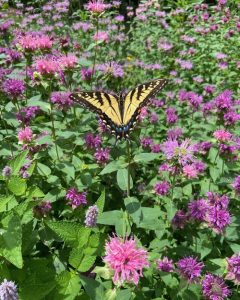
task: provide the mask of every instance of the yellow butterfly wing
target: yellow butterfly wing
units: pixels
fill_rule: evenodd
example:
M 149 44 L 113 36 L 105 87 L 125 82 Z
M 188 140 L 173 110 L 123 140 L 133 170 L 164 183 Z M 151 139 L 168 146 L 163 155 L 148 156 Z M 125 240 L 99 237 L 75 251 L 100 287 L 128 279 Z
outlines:
M 146 83 L 140 85 L 128 93 L 125 98 L 123 103 L 124 107 L 123 120 L 123 124 L 127 125 L 127 124 L 131 123 L 131 125 L 132 127 L 139 116 L 142 107 L 146 105 L 149 100 L 153 97 L 167 84 L 167 80 L 165 79 L 159 79 Z
M 96 112 L 101 118 L 108 126 L 109 127 L 111 127 L 112 131 L 115 131 L 115 128 L 122 125 L 122 119 L 121 114 L 119 108 L 119 99 L 115 96 L 107 93 L 101 92 L 75 92 L 70 95 L 70 98 L 74 101 L 78 102 L 79 104 L 88 108 L 94 112 Z

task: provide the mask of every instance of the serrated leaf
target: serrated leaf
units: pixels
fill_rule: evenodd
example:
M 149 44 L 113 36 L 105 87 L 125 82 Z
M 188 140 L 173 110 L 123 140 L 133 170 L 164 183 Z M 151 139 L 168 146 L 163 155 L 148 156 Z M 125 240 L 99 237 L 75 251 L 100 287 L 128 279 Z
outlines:
M 12 195 L 11 195 L 7 197 L 5 196 L 0 196 L 0 212 L 7 211 L 9 209 L 7 204 L 14 199 L 16 198 Z
M 78 271 L 83 272 L 87 272 L 93 265 L 96 259 L 96 256 L 93 256 L 85 255 L 81 261 L 79 266 L 78 267 Z
M 15 195 L 19 196 L 24 194 L 27 188 L 26 180 L 17 176 L 11 176 L 10 180 L 8 182 L 7 186 L 10 191 Z
M 57 285 L 56 292 L 54 296 L 54 300 L 74 300 L 78 294 L 80 290 L 81 286 L 80 280 L 78 275 L 71 273 L 67 271 L 64 271 L 58 275 L 56 279 Z
M 9 165 L 12 169 L 12 175 L 18 175 L 19 173 L 20 168 L 23 166 L 26 160 L 27 154 L 28 154 L 28 150 L 24 150 L 26 151 L 21 152 L 21 154 L 20 154 L 9 163 Z
M 23 264 L 22 254 L 21 250 L 22 240 L 22 232 L 20 219 L 18 215 L 15 215 L 11 213 L 1 221 L 3 229 L 5 230 L 0 236 L 0 255 L 2 256 L 18 268 L 22 268 Z
M 64 241 L 71 244 L 76 244 L 78 241 L 78 235 L 80 231 L 86 229 L 80 225 L 76 223 L 65 221 L 45 221 L 45 224 L 53 231 Z

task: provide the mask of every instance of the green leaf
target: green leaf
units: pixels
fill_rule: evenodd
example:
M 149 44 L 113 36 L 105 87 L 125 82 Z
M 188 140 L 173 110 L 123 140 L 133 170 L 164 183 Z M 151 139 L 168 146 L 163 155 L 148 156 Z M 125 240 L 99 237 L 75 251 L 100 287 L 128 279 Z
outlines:
M 45 221 L 45 224 L 53 231 L 64 241 L 71 244 L 76 244 L 78 241 L 78 236 L 79 234 L 87 229 L 80 225 L 76 223 L 65 221 Z
M 51 173 L 51 169 L 46 165 L 43 164 L 39 162 L 37 164 L 37 170 L 40 175 L 48 177 Z
M 68 176 L 70 176 L 73 180 L 75 177 L 75 170 L 74 166 L 70 163 L 68 162 L 63 163 L 57 164 L 57 168 L 60 170 Z
M 19 171 L 20 169 L 24 164 L 25 163 L 28 152 L 28 150 L 25 150 L 10 162 L 9 165 L 12 169 L 12 175 L 19 175 Z
M 51 145 L 53 146 L 49 149 L 51 150 L 48 150 L 48 153 L 53 160 L 58 160 L 58 157 L 59 155 L 59 158 L 62 158 L 63 156 L 63 150 L 57 145 Z M 58 152 L 58 155 L 57 154 Z
M 80 275 L 80 279 L 85 290 L 87 294 L 90 298 L 92 300 L 106 300 L 105 295 L 105 290 L 103 286 L 101 283 L 93 279 Z
M 1 221 L 4 231 L 0 236 L 0 255 L 2 256 L 18 268 L 22 268 L 23 264 L 22 253 L 21 254 L 22 236 L 22 232 L 20 218 L 12 213 L 8 215 Z
M 71 273 L 67 271 L 64 271 L 58 275 L 56 279 L 57 285 L 56 287 L 56 291 L 54 296 L 54 300 L 74 300 L 80 291 L 81 285 L 80 279 L 78 275 Z
M 16 198 L 12 195 L 11 195 L 7 197 L 3 196 L 0 196 L 0 212 L 7 211 L 9 208 L 7 204 L 11 201 L 15 199 Z
M 20 299 L 29 300 L 33 300 L 33 292 L 34 294 L 34 300 L 40 300 L 47 299 L 46 296 L 54 289 L 56 285 L 54 269 L 49 260 L 42 258 L 32 258 L 26 262 L 26 267 L 23 271 L 24 276 L 25 280 L 21 284 L 20 295 Z
M 210 175 L 214 183 L 215 181 L 216 183 L 216 180 L 220 177 L 221 173 L 221 171 L 216 167 L 218 166 L 210 166 L 209 169 Z
M 155 153 L 142 153 L 135 155 L 133 159 L 135 161 L 133 162 L 140 163 L 146 163 L 154 160 L 159 158 L 160 156 L 159 154 Z
M 122 290 L 119 290 L 117 293 L 117 295 L 116 300 L 130 300 L 131 296 L 132 296 L 132 292 L 131 289 L 126 289 Z
M 96 259 L 96 256 L 86 255 L 83 254 L 83 249 L 81 248 L 74 248 L 71 252 L 69 258 L 69 263 L 76 269 L 81 272 L 87 272 L 93 265 Z
M 11 176 L 10 180 L 9 180 L 7 185 L 9 190 L 15 195 L 19 196 L 24 194 L 27 188 L 26 180 L 17 176 Z
M 37 106 L 38 106 L 45 112 L 49 112 L 50 108 L 50 104 L 46 101 L 41 100 L 41 95 L 37 95 L 32 97 L 28 100 L 28 105 Z
M 166 285 L 167 286 L 171 288 L 173 288 L 177 287 L 179 283 L 178 282 L 178 281 L 172 274 L 161 272 L 160 276 L 163 281 Z
M 192 184 L 190 183 L 186 185 L 183 187 L 183 194 L 187 196 L 191 196 L 192 194 Z
M 240 253 L 240 244 L 233 243 L 229 243 L 229 245 L 234 253 Z
M 99 214 L 101 214 L 103 212 L 105 201 L 105 189 L 104 189 L 101 194 L 97 201 L 96 200 L 96 204 L 99 210 Z
M 115 225 L 117 221 L 123 217 L 123 212 L 118 210 L 113 210 L 115 211 L 104 212 L 100 215 L 98 217 L 97 222 L 98 224 L 111 225 Z
M 126 169 L 121 169 L 117 171 L 117 182 L 119 187 L 124 191 L 126 191 L 128 188 L 128 170 Z M 129 188 L 131 189 L 133 186 L 133 182 L 130 174 L 130 183 L 129 181 L 130 185 Z
M 103 175 L 111 173 L 123 168 L 125 168 L 127 166 L 127 162 L 126 164 L 123 160 L 115 160 L 117 161 L 113 161 L 106 165 L 104 169 L 99 173 L 99 175 Z

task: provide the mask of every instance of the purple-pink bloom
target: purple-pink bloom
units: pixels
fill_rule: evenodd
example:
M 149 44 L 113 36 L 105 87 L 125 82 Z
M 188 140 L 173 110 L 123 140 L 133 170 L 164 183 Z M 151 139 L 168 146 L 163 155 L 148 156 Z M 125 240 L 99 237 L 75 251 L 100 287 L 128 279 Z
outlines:
M 156 261 L 157 265 L 157 269 L 163 272 L 173 272 L 174 268 L 173 260 L 169 259 L 169 258 L 165 256 L 161 259 L 159 259 Z
M 105 74 L 110 75 L 116 78 L 123 77 L 124 77 L 124 71 L 123 67 L 119 64 L 115 62 L 109 62 L 107 63 L 101 64 L 97 66 L 97 70 L 98 70 L 104 73 Z
M 40 107 L 38 106 L 28 106 L 21 108 L 19 112 L 16 113 L 16 118 L 20 121 L 25 125 L 29 125 L 30 121 L 40 112 Z
M 238 175 L 234 180 L 232 184 L 232 186 L 237 194 L 240 194 L 240 176 Z
M 224 229 L 231 223 L 231 218 L 230 214 L 227 210 L 223 209 L 215 208 L 217 207 L 213 207 L 209 209 L 206 218 L 206 220 L 211 228 L 217 233 L 223 233 Z
M 2 283 L 0 285 L 0 299 L 3 300 L 18 300 L 19 298 L 17 290 L 17 286 L 16 285 L 13 281 L 9 281 L 6 279 L 4 279 Z
M 20 96 L 24 93 L 25 89 L 25 85 L 23 81 L 22 80 L 14 79 L 8 79 L 4 81 L 2 85 L 3 86 L 3 90 L 8 96 L 12 98 L 16 98 Z
M 161 150 L 161 145 L 159 144 L 152 144 L 151 147 L 151 151 L 154 153 L 159 153 Z
M 67 191 L 66 196 L 66 200 L 67 198 L 68 202 L 72 207 L 74 209 L 81 205 L 85 205 L 87 204 L 87 200 L 86 198 L 87 194 L 88 193 L 84 192 L 79 193 L 76 188 L 71 188 Z
M 105 11 L 108 7 L 108 5 L 103 2 L 105 1 L 99 0 L 90 0 L 85 6 L 85 8 L 89 11 L 93 13 L 99 14 Z
M 141 145 L 143 148 L 146 148 L 152 145 L 153 141 L 150 137 L 143 137 L 140 139 Z
M 188 214 L 186 213 L 182 210 L 178 210 L 175 214 L 171 222 L 174 229 L 181 228 L 179 229 L 183 229 L 185 226 L 189 218 Z
M 194 155 L 193 157 L 194 151 L 194 145 L 192 144 L 188 138 L 181 143 L 176 140 L 168 140 L 162 144 L 162 150 L 168 161 L 174 159 L 178 161 L 178 163 L 184 166 L 186 164 L 194 161 Z
M 33 211 L 36 216 L 42 218 L 42 217 L 46 217 L 51 210 L 52 209 L 52 205 L 50 201 L 44 201 L 42 202 L 38 205 L 33 208 Z
M 97 163 L 102 164 L 104 164 L 108 162 L 110 158 L 110 149 L 108 148 L 98 148 L 95 153 L 94 156 L 95 160 L 96 158 Z
M 74 103 L 72 99 L 70 99 L 71 92 L 52 92 L 51 95 L 50 99 L 52 103 L 56 104 L 59 109 L 64 110 L 65 110 L 72 106 Z
M 207 202 L 208 202 L 210 206 L 215 207 L 219 209 L 227 209 L 229 204 L 229 199 L 227 195 L 221 195 L 217 193 L 209 192 L 206 193 L 207 197 Z
M 227 111 L 231 109 L 233 105 L 232 100 L 232 91 L 230 90 L 225 90 L 216 97 L 214 101 L 215 105 L 216 106 L 218 110 L 223 111 Z
M 33 139 L 33 134 L 31 128 L 27 127 L 25 127 L 25 128 L 20 131 L 19 130 L 18 137 L 19 142 L 24 144 L 27 143 L 31 142 Z
M 206 274 L 202 281 L 202 291 L 205 298 L 209 300 L 223 300 L 228 297 L 231 293 L 223 278 L 219 276 L 214 275 L 210 273 L 208 274 Z
M 169 193 L 170 188 L 170 184 L 166 181 L 161 181 L 163 182 L 159 182 L 155 184 L 154 189 L 155 193 L 158 195 L 167 195 L 168 191 Z
M 90 206 L 87 211 L 85 216 L 85 220 L 84 222 L 87 228 L 88 227 L 95 227 L 96 225 L 98 215 L 99 211 L 97 205 L 92 205 L 94 206 Z
M 167 132 L 167 136 L 169 140 L 176 140 L 181 136 L 183 132 L 181 128 L 172 128 L 174 129 L 169 129 Z
M 226 258 L 227 262 L 227 272 L 226 279 L 231 280 L 237 285 L 239 285 L 240 283 L 240 256 L 239 254 L 235 254 L 229 258 Z
M 99 147 L 101 144 L 101 136 L 99 135 L 94 136 L 92 133 L 88 133 L 85 137 L 85 142 L 88 149 L 95 149 L 99 148 Z
M 198 262 L 196 258 L 190 257 L 185 257 L 187 258 L 180 259 L 176 264 L 179 272 L 182 276 L 184 278 L 190 282 L 190 283 L 195 282 L 196 282 L 199 277 L 201 277 L 201 272 L 204 266 L 205 265 L 201 262 Z
M 9 166 L 5 166 L 2 171 L 2 176 L 6 177 L 10 177 L 12 173 L 12 168 Z
M 110 241 L 106 243 L 105 250 L 106 248 L 106 254 L 103 259 L 104 261 L 114 273 L 113 280 L 114 284 L 121 285 L 125 283 L 133 283 L 138 286 L 139 278 L 143 276 L 142 271 L 144 267 L 149 267 L 148 259 L 148 255 L 147 251 L 142 248 L 139 248 L 135 239 L 133 238 L 126 238 L 124 239 L 116 236 L 111 238 L 110 237 Z
M 201 199 L 193 201 L 192 201 L 188 204 L 188 208 L 189 216 L 194 219 L 201 221 L 204 221 L 206 216 L 206 214 L 209 208 L 209 206 L 206 201 L 207 200 Z
M 81 76 L 82 80 L 87 81 L 91 80 L 93 73 L 93 69 L 91 68 L 82 68 L 81 71 Z
M 187 164 L 183 166 L 183 174 L 186 178 L 190 179 L 192 178 L 196 178 L 198 176 L 199 172 L 195 166 L 194 164 Z
M 233 111 L 230 111 L 224 114 L 223 119 L 224 117 L 224 124 L 225 126 L 229 126 L 233 125 L 240 120 L 240 114 L 239 114 L 235 111 L 231 110 Z
M 219 130 L 214 131 L 213 135 L 218 141 L 223 142 L 227 142 L 231 140 L 232 134 L 230 132 L 223 129 L 219 129 Z
M 176 113 L 176 109 L 172 107 L 170 107 L 166 109 L 166 119 L 168 124 L 173 124 L 177 122 L 178 118 L 178 117 Z

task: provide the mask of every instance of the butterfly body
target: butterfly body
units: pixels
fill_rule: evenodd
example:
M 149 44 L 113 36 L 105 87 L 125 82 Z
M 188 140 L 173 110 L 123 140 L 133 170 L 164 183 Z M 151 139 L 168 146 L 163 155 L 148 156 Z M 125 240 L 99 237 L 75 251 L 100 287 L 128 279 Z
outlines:
M 129 137 L 129 133 L 134 127 L 138 119 L 141 112 L 142 107 L 146 105 L 151 98 L 164 87 L 168 80 L 158 79 L 141 85 L 130 91 L 125 97 L 121 94 L 118 96 L 113 95 L 103 92 L 80 92 L 72 93 L 69 97 L 73 100 L 95 112 L 99 115 L 101 119 L 116 137 L 118 139 L 123 139 Z

